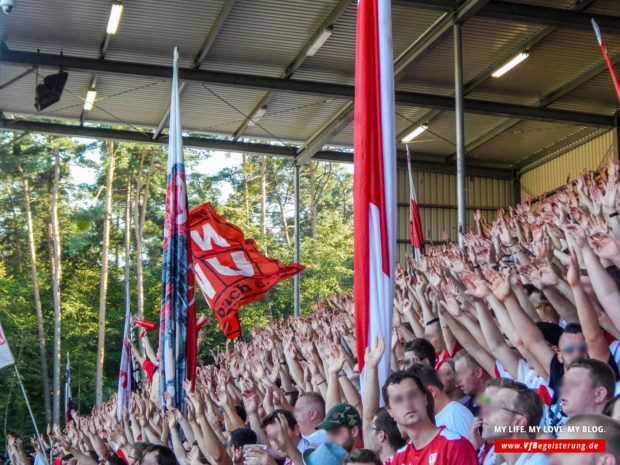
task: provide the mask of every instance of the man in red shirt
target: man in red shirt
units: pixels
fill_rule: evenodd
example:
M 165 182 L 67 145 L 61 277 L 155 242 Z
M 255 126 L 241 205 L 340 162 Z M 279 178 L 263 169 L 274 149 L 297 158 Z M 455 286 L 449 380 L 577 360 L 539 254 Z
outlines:
M 403 433 L 407 435 L 410 441 L 407 445 L 397 451 L 391 458 L 386 461 L 384 465 L 450 465 L 454 464 L 465 465 L 478 465 L 477 455 L 471 443 L 465 438 L 443 427 L 439 428 L 434 424 L 434 407 L 432 397 L 418 378 L 410 372 L 402 371 L 391 374 L 382 388 L 382 393 L 387 410 L 394 419 Z

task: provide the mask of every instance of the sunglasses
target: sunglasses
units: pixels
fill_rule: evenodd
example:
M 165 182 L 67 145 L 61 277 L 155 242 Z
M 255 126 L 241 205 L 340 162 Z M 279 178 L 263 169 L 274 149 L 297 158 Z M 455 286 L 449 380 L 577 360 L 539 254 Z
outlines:
M 576 350 L 582 352 L 586 352 L 587 350 L 587 345 L 584 343 L 568 343 L 562 350 L 563 352 L 570 353 L 574 352 Z

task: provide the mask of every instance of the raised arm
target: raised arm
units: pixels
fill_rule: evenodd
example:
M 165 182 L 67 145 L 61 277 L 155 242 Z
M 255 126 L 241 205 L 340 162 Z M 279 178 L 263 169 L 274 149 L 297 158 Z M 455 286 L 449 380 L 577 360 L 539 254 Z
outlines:
M 366 437 L 371 433 L 372 425 L 376 410 L 379 408 L 380 398 L 380 390 L 378 374 L 378 365 L 385 350 L 385 340 L 383 336 L 378 336 L 375 340 L 372 350 L 367 347 L 364 359 L 364 364 L 366 371 L 366 379 L 364 387 L 362 406 L 363 432 Z
M 607 364 L 610 354 L 609 347 L 604 336 L 604 333 L 599 324 L 596 312 L 589 298 L 582 288 L 579 277 L 579 263 L 574 249 L 571 249 L 571 263 L 568 272 L 567 277 L 575 298 L 579 320 L 588 348 L 588 353 L 590 357 L 601 361 Z

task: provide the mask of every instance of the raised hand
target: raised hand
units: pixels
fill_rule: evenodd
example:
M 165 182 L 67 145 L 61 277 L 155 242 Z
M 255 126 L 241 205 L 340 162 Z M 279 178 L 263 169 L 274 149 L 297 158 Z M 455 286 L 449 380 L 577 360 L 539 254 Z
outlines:
M 587 245 L 587 240 L 586 235 L 583 229 L 578 225 L 574 224 L 570 224 L 565 226 L 565 230 L 569 233 L 579 247 L 583 247 Z
M 260 400 L 255 390 L 245 390 L 242 395 L 244 406 L 248 414 L 256 413 L 258 410 L 260 404 Z
M 368 347 L 366 349 L 364 360 L 367 369 L 376 368 L 378 365 L 382 357 L 385 350 L 385 339 L 383 335 L 380 335 L 375 338 L 374 344 L 372 348 Z
M 592 241 L 591 244 L 593 250 L 599 257 L 610 260 L 620 255 L 620 248 L 617 242 L 608 234 L 597 233 L 592 235 L 595 240 Z
M 485 276 L 491 283 L 491 290 L 495 296 L 497 298 L 501 301 L 506 300 L 510 296 L 511 292 L 510 279 L 509 275 L 502 276 L 500 273 L 492 269 L 488 269 L 483 272 Z
M 439 300 L 440 305 L 448 311 L 453 317 L 458 318 L 463 315 L 462 311 L 454 295 L 448 293 L 444 293 L 445 300 Z
M 342 349 L 334 344 L 332 344 L 326 359 L 327 364 L 326 368 L 329 373 L 339 373 L 343 368 L 346 358 L 342 351 Z

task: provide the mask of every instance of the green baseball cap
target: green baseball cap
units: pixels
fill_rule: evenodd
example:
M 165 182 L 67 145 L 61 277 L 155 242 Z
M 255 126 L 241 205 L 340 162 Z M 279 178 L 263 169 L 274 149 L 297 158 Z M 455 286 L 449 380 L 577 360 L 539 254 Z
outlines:
M 345 426 L 349 428 L 356 426 L 361 427 L 362 425 L 362 420 L 360 415 L 356 408 L 349 404 L 345 403 L 341 403 L 330 409 L 325 418 L 320 424 L 315 427 L 315 429 L 322 429 L 328 431 L 336 429 Z

